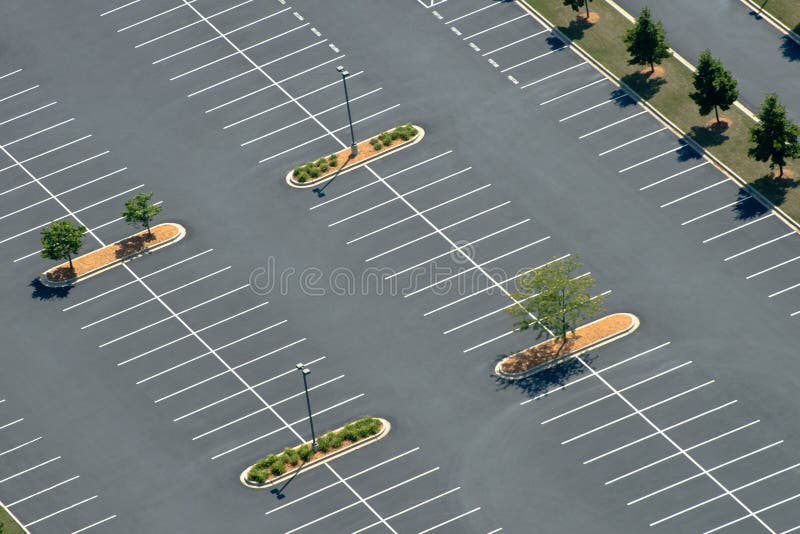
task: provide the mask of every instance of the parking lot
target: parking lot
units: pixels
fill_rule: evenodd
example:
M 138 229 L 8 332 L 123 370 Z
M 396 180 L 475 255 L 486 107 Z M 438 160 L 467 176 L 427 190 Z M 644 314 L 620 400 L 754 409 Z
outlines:
M 459 126 L 438 116 L 445 98 L 407 94 L 396 85 L 405 72 L 377 70 L 358 37 L 323 31 L 336 11 L 312 1 L 301 9 L 279 1 L 82 4 L 119 52 L 120 63 L 140 64 L 148 85 L 165 94 L 169 117 L 186 117 L 185 131 L 203 129 L 197 154 L 214 172 L 219 158 L 234 177 L 270 168 L 268 190 L 278 201 L 265 216 L 260 200 L 235 197 L 255 187 L 247 180 L 230 184 L 234 199 L 223 210 L 248 238 L 253 227 L 268 246 L 243 253 L 239 235 L 197 219 L 195 191 L 214 183 L 199 172 L 196 189 L 166 175 L 144 181 L 138 148 L 120 146 L 112 135 L 95 135 L 80 115 L 60 102 L 59 88 L 42 82 L 24 65 L 0 77 L 0 136 L 6 177 L 0 197 L 4 234 L 0 239 L 7 277 L 27 282 L 48 264 L 39 257 L 39 231 L 53 219 L 70 218 L 89 227 L 88 246 L 104 245 L 130 233 L 119 214 L 123 201 L 136 192 L 154 190 L 168 220 L 190 221 L 188 238 L 179 245 L 136 260 L 65 292 L 25 288 L 23 313 L 43 313 L 33 303 L 47 301 L 46 318 L 74 336 L 81 358 L 69 376 L 100 372 L 131 407 L 127 416 L 152 430 L 159 453 L 137 449 L 141 473 L 121 490 L 106 470 L 121 460 L 112 450 L 103 460 L 81 459 L 94 476 L 71 480 L 60 459 L 46 469 L 53 491 L 19 502 L 38 488 L 0 482 L 0 498 L 35 532 L 60 514 L 68 531 L 115 531 L 123 521 L 156 529 L 180 526 L 183 502 L 174 487 L 194 484 L 190 497 L 226 510 L 227 515 L 192 508 L 199 522 L 221 527 L 231 520 L 280 532 L 311 531 L 480 532 L 519 531 L 530 523 L 515 512 L 531 490 L 534 499 L 548 499 L 509 472 L 503 490 L 487 493 L 478 481 L 489 480 L 497 467 L 483 464 L 492 413 L 504 424 L 525 422 L 511 431 L 549 451 L 552 467 L 572 475 L 550 483 L 568 493 L 576 476 L 636 530 L 647 524 L 670 531 L 792 531 L 798 528 L 796 424 L 781 425 L 774 397 L 761 399 L 759 381 L 742 393 L 731 371 L 716 368 L 716 353 L 735 349 L 738 341 L 694 339 L 671 304 L 640 298 L 652 271 L 618 257 L 628 245 L 588 233 L 584 221 L 571 228 L 542 195 L 520 195 L 529 185 L 514 161 L 503 167 L 502 151 L 475 149 L 473 138 L 448 133 Z M 542 189 L 562 194 L 592 180 L 608 180 L 602 192 L 592 183 L 576 194 L 588 220 L 607 210 L 634 221 L 633 242 L 652 245 L 680 282 L 684 267 L 698 271 L 696 284 L 710 282 L 708 307 L 726 309 L 718 294 L 731 282 L 776 324 L 791 325 L 800 311 L 797 234 L 689 148 L 633 100 L 514 3 L 442 2 L 428 9 L 408 0 L 425 39 L 470 65 L 481 86 L 500 91 L 507 107 L 523 107 L 550 137 L 538 151 L 578 156 L 578 172 L 560 185 L 542 178 Z M 486 375 L 492 359 L 524 345 L 505 312 L 514 281 L 523 272 L 579 253 L 612 309 L 630 309 L 644 318 L 641 332 L 544 378 L 497 394 Z M 312 368 L 310 390 L 317 428 L 332 429 L 358 414 L 377 414 L 399 423 L 388 439 L 296 478 L 278 495 L 244 495 L 234 477 L 258 457 L 310 438 L 298 360 Z M 323 197 L 286 190 L 279 179 L 292 166 L 349 145 L 338 64 L 347 64 L 354 125 L 363 137 L 411 121 L 427 131 L 423 143 L 349 173 L 329 185 Z M 375 291 L 361 296 L 346 278 L 334 294 L 254 291 L 252 273 L 261 254 L 278 256 L 280 265 L 342 266 L 369 275 Z M 33 417 L 30 437 L 9 433 L 7 475 L 28 482 L 24 469 L 49 459 L 36 448 L 49 442 Z M 170 488 L 143 518 L 127 497 L 156 482 Z M 376 370 L 362 354 L 395 353 L 388 340 L 411 345 Z M 160 478 L 164 465 L 179 458 L 191 465 L 168 483 Z M 443 452 L 443 444 L 463 443 L 475 439 L 460 456 Z M 447 423 L 470 414 L 474 431 Z M 121 437 L 105 436 L 98 448 L 114 448 Z M 705 304 L 685 303 L 693 315 L 707 311 Z M 281 217 L 298 217 L 296 226 L 281 224 Z M 475 366 L 462 377 L 453 367 Z M 377 6 L 356 15 L 368 19 Z M 663 235 L 646 233 L 661 224 Z

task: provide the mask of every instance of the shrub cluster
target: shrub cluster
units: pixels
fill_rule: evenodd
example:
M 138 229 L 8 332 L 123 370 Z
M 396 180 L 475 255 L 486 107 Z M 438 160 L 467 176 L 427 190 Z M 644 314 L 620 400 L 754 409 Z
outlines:
M 337 154 L 332 154 L 327 158 L 321 158 L 316 161 L 307 163 L 300 167 L 296 167 L 293 171 L 293 176 L 298 182 L 303 183 L 310 179 L 314 179 L 327 172 L 330 168 L 334 168 L 338 166 L 338 158 Z
M 394 130 L 383 132 L 376 137 L 371 139 L 370 142 L 373 148 L 378 151 L 391 145 L 393 141 L 399 139 L 406 141 L 417 134 L 417 130 L 410 124 L 406 124 L 395 128 Z
M 279 455 L 270 455 L 257 462 L 249 471 L 247 477 L 251 481 L 258 483 L 263 483 L 272 476 L 276 477 L 285 473 L 288 467 L 295 467 L 310 460 L 314 456 L 310 444 L 304 444 L 294 448 L 287 448 Z M 347 443 L 352 443 L 376 434 L 380 431 L 382 424 L 379 419 L 371 417 L 365 417 L 346 425 L 340 430 L 336 432 L 331 431 L 322 436 L 317 440 L 318 450 L 323 453 L 336 449 Z

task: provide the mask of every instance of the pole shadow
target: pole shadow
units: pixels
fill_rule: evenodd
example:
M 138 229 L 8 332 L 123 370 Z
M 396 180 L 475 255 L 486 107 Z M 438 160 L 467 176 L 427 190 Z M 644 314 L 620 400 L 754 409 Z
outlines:
M 350 154 L 343 164 L 338 168 L 332 178 L 325 183 L 322 187 L 318 187 L 311 190 L 320 198 L 325 197 L 325 189 L 334 182 L 339 175 L 353 158 L 352 154 Z

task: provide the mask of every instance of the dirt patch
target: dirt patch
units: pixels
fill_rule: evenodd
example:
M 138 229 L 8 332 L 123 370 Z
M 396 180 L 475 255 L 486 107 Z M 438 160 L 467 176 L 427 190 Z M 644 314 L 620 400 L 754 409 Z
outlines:
M 733 122 L 730 118 L 725 117 L 721 117 L 719 122 L 714 118 L 705 123 L 705 127 L 708 131 L 714 134 L 718 134 L 723 132 L 727 130 L 732 126 Z
M 655 65 L 654 69 L 652 71 L 650 67 L 646 67 L 638 72 L 645 77 L 651 79 L 659 78 L 663 78 L 665 74 L 664 68 L 659 65 Z
M 778 179 L 787 180 L 796 180 L 798 176 L 794 170 L 784 167 L 783 174 L 782 178 L 779 178 L 779 171 L 777 168 L 772 170 L 770 173 L 770 177 L 775 180 L 780 180 Z
M 501 365 L 501 370 L 506 373 L 513 374 L 524 372 L 532 368 L 553 360 L 563 355 L 578 351 L 600 340 L 624 331 L 634 323 L 631 316 L 621 313 L 617 313 L 605 317 L 597 321 L 576 329 L 575 334 L 568 334 L 566 342 L 562 345 L 560 341 L 550 339 L 504 359 Z
M 579 23 L 585 25 L 592 25 L 596 23 L 600 20 L 600 15 L 595 12 L 590 12 L 588 17 L 584 14 L 580 14 L 576 17 Z
M 69 280 L 109 264 L 121 258 L 159 244 L 178 235 L 180 231 L 179 227 L 172 224 L 167 223 L 158 225 L 152 228 L 152 236 L 148 236 L 147 231 L 140 232 L 122 240 L 74 259 L 73 264 L 74 269 L 69 269 L 69 261 L 47 271 L 48 280 L 58 282 Z

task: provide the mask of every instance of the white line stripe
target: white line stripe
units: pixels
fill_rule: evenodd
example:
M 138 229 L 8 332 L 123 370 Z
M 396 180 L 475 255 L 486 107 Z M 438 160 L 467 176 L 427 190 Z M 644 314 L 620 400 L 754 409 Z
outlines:
M 102 17 L 115 12 L 124 8 L 135 4 L 140 2 L 142 0 L 132 0 L 132 1 L 124 4 L 120 6 L 107 11 L 100 14 L 100 17 Z
M 34 160 L 51 153 L 62 149 L 92 137 L 92 135 L 90 134 L 66 143 L 57 147 L 50 149 L 46 151 L 30 157 L 26 159 L 21 160 L 14 164 L 4 167 L 5 168 L 0 168 L 0 172 L 10 169 L 17 166 L 17 165 L 27 163 Z
M 547 56 L 563 50 L 568 47 L 565 45 L 560 47 L 525 60 L 512 66 L 506 68 L 499 71 L 502 73 L 512 70 Z
M 129 25 L 117 30 L 118 33 L 122 32 L 145 23 L 150 21 L 181 8 L 196 1 L 197 0 L 187 0 L 186 2 L 176 6 L 168 9 Z
M 768 294 L 768 298 L 772 298 L 794 289 L 798 287 L 800 287 L 800 283 L 798 283 L 790 286 L 786 288 L 773 293 L 769 295 Z
M 773 266 L 749 275 L 745 278 L 748 280 L 766 273 L 779 268 L 786 265 L 794 262 L 800 259 L 800 255 L 777 264 Z
M 26 529 L 27 528 L 34 525 L 39 523 L 54 516 L 69 510 L 98 498 L 98 495 L 96 495 L 78 502 L 47 515 L 36 520 L 30 522 L 24 525 Z
M 615 147 L 604 151 L 598 154 L 599 157 L 601 157 L 622 148 L 632 144 L 646 138 L 666 130 L 665 126 L 654 131 L 631 140 L 624 143 Z
M 439 494 L 431 498 L 427 499 L 405 509 L 384 518 L 388 521 L 421 507 L 441 498 L 460 490 L 459 486 Z M 367 526 L 353 532 L 350 534 L 359 534 L 373 527 L 382 524 L 379 520 Z
M 483 54 L 482 53 L 482 58 L 512 46 L 529 39 L 535 37 L 544 33 L 548 33 L 551 31 L 546 29 L 541 31 L 540 31 L 523 38 L 514 41 L 506 45 L 501 46 Z
M 645 186 L 641 187 L 639 191 L 643 191 L 657 185 L 672 179 L 676 177 L 687 173 L 711 163 L 707 160 L 703 162 L 688 169 L 683 170 Z
M 72 532 L 71 534 L 79 534 L 89 529 L 114 519 L 118 516 L 115 514 L 110 516 L 89 525 Z
M 579 139 L 583 139 L 617 125 L 644 114 L 648 112 L 645 110 L 634 114 L 625 118 L 618 120 L 607 125 L 597 129 L 589 132 L 580 136 Z
M 28 445 L 36 442 L 42 439 L 42 435 L 38 437 L 33 439 L 15 446 L 0 453 L 0 457 L 20 449 Z
M 23 118 L 41 110 L 45 109 L 57 104 L 57 101 L 55 101 L 50 103 L 32 110 L 16 116 L 1 122 L 0 121 L 0 126 L 2 126 L 18 119 Z
M 730 260 L 760 248 L 778 241 L 785 238 L 793 235 L 797 235 L 796 231 L 791 231 L 783 235 L 760 244 L 735 254 L 724 259 L 726 262 Z
M 618 96 L 604 101 L 598 104 L 596 104 L 580 111 L 569 115 L 560 119 L 559 118 L 559 122 L 564 122 L 578 116 L 603 106 L 625 98 L 631 98 L 627 93 L 625 93 Z
M 660 208 L 664 208 L 686 199 L 694 196 L 701 193 L 723 184 L 728 183 L 728 179 L 724 179 L 699 189 L 688 194 L 682 196 L 673 200 L 661 205 Z
M 34 466 L 26 469 L 15 474 L 2 479 L 0 479 L 0 484 L 24 474 L 55 461 L 61 459 L 61 455 L 51 459 Z
M 753 517 L 763 524 L 763 523 L 757 515 L 782 505 L 793 500 L 800 498 L 800 493 L 783 500 L 750 513 L 737 519 L 720 526 L 714 528 L 703 533 L 704 534 L 711 534 L 734 524 L 736 524 L 751 517 Z M 771 529 L 767 529 L 773 532 Z
M 498 340 L 506 337 L 520 331 L 517 327 L 515 329 L 506 332 L 490 339 L 468 348 L 462 350 L 462 353 L 467 353 L 484 346 L 492 343 Z
M 500 3 L 494 3 L 474 10 L 463 15 L 457 17 L 448 21 L 444 22 L 445 25 L 449 25 L 457 21 L 461 20 L 470 16 L 477 13 L 481 12 L 497 5 Z
M 461 519 L 467 516 L 480 510 L 482 507 L 477 507 L 475 508 L 436 525 L 425 530 L 419 532 L 418 534 L 426 534 L 443 526 Z
M 8 147 L 19 142 L 35 136 L 68 123 L 74 121 L 74 118 L 70 118 L 53 125 L 16 139 L 5 144 L 6 147 Z
M 769 214 L 765 215 L 747 223 L 741 225 L 733 228 L 722 233 L 714 236 L 703 241 L 702 243 L 705 244 L 712 241 L 746 227 L 756 223 L 774 216 L 774 212 L 770 212 Z
M 198 20 L 193 22 L 146 41 L 138 44 L 133 48 L 139 48 L 146 45 L 171 35 L 198 24 L 202 24 L 204 20 Z M 229 7 L 207 17 L 208 19 L 212 19 L 227 12 L 231 11 L 252 2 L 254 0 L 245 0 L 245 1 L 230 7 Z
M 22 71 L 22 69 L 20 68 L 8 73 L 1 76 L 0 75 L 0 80 L 13 75 Z
M 686 225 L 714 214 L 726 209 L 740 204 L 752 198 L 753 197 L 749 195 L 747 195 L 736 201 L 722 206 L 713 210 L 707 212 L 688 220 L 681 223 L 682 227 Z
M 584 61 L 575 65 L 554 73 L 524 85 L 519 88 L 523 89 L 532 86 L 569 71 L 584 65 L 588 62 Z
M 651 157 L 643 161 L 637 163 L 628 167 L 622 169 L 617 172 L 623 173 L 655 160 L 667 155 L 678 152 L 685 149 L 690 150 L 687 145 L 683 145 L 670 150 Z
M 36 89 L 40 87 L 39 85 L 36 85 L 20 91 L 11 95 L 1 98 L 0 99 L 0 103 L 4 101 L 12 98 L 26 93 Z
M 4 425 L 0 426 L 0 430 L 6 429 L 7 428 L 24 420 L 24 418 L 20 418 L 16 420 L 15 420 Z
M 595 85 L 608 80 L 604 76 L 599 79 L 594 81 L 567 92 L 555 97 L 540 103 L 539 105 L 543 106 L 575 93 L 580 91 L 584 89 Z
M 58 487 L 80 478 L 81 476 L 77 475 L 65 480 L 50 486 L 44 489 L 17 500 L 11 503 L 6 505 L 7 508 L 10 508 L 18 504 L 26 501 L 32 498 L 42 494 Z
M 477 36 L 488 32 L 513 22 L 520 19 L 527 17 L 527 13 L 522 15 L 518 16 L 502 23 L 498 24 L 486 29 L 480 31 L 465 37 L 461 40 L 467 41 Z

